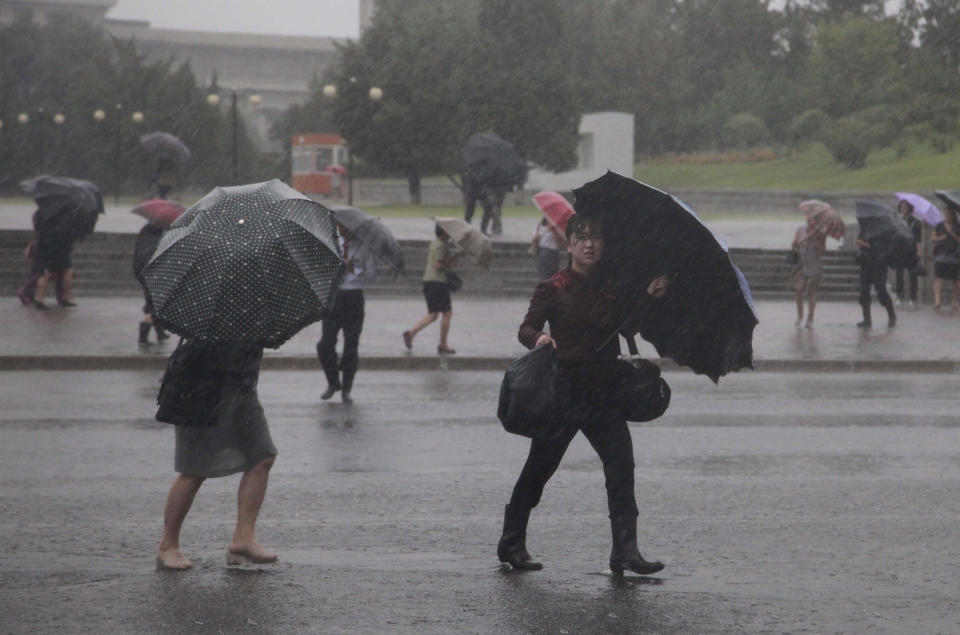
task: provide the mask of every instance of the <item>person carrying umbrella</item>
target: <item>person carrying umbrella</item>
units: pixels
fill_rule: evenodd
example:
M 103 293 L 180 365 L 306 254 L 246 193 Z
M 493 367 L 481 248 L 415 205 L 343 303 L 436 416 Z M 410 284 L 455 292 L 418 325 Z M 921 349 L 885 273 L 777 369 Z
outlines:
M 327 400 L 340 390 L 342 403 L 352 403 L 351 392 L 358 365 L 358 348 L 364 320 L 364 298 L 363 287 L 376 277 L 376 257 L 342 222 L 337 222 L 341 249 L 346 268 L 346 272 L 336 295 L 332 311 L 322 322 L 322 337 L 315 346 L 329 386 L 321 395 L 321 399 Z M 336 347 L 339 330 L 343 332 L 344 342 L 342 355 L 338 361 Z
M 860 249 L 857 259 L 860 266 L 860 289 L 859 302 L 862 308 L 863 320 L 857 323 L 857 327 L 863 329 L 872 329 L 871 308 L 871 287 L 875 290 L 878 301 L 887 311 L 889 329 L 896 326 L 897 318 L 893 302 L 886 287 L 886 278 L 887 268 L 905 260 L 902 256 L 904 243 L 909 243 L 907 246 L 913 259 L 911 266 L 916 264 L 915 247 L 908 229 L 897 225 L 899 221 L 894 212 L 881 204 L 870 201 L 857 201 L 857 218 L 860 225 L 860 230 L 856 243 Z M 896 252 L 900 252 L 902 257 L 896 257 Z
M 161 199 L 153 199 L 142 202 L 130 211 L 144 217 L 148 221 L 139 232 L 135 243 L 132 263 L 134 276 L 143 288 L 145 302 L 142 309 L 142 318 L 139 324 L 138 344 L 145 346 L 150 345 L 149 336 L 151 329 L 155 329 L 158 344 L 166 341 L 169 337 L 165 330 L 153 320 L 154 308 L 145 287 L 142 272 L 144 268 L 153 256 L 164 230 L 184 212 L 184 208 L 173 202 Z
M 900 306 L 908 303 L 905 286 L 905 272 L 909 278 L 909 302 L 908 307 L 911 311 L 916 308 L 918 281 L 918 267 L 907 267 L 900 265 L 895 268 L 896 278 L 896 305 Z M 922 257 L 922 238 L 923 224 L 915 213 L 915 207 L 913 202 L 903 194 L 898 193 L 898 211 L 911 232 L 916 248 L 918 263 Z
M 238 487 L 236 525 L 226 553 L 227 565 L 276 562 L 278 554 L 263 547 L 256 538 L 255 527 L 277 453 L 256 390 L 264 347 L 278 347 L 305 326 L 327 316 L 344 271 L 332 216 L 327 209 L 275 179 L 266 183 L 215 189 L 171 224 L 141 274 L 159 325 L 184 337 L 170 358 L 158 398 L 157 420 L 175 425 L 175 469 L 177 473 L 166 498 L 162 536 L 156 550 L 156 567 L 181 571 L 193 566 L 180 550 L 180 530 L 204 479 L 243 473 Z
M 952 306 L 955 310 L 960 308 L 960 237 L 958 237 L 957 216 L 954 210 L 948 206 L 943 222 L 936 226 L 932 239 L 934 243 L 933 251 L 934 257 L 934 280 L 933 284 L 934 310 L 941 309 L 942 290 L 945 280 L 952 284 Z
M 535 229 L 531 245 L 531 250 L 535 255 L 537 268 L 540 280 L 544 280 L 553 276 L 559 270 L 559 250 L 567 246 L 564 231 L 567 223 L 574 213 L 573 207 L 558 193 L 544 191 L 533 196 L 533 200 L 544 216 Z
M 601 219 L 577 213 L 567 224 L 566 232 L 571 260 L 570 266 L 538 284 L 518 334 L 519 341 L 528 348 L 551 346 L 556 347 L 559 367 L 558 384 L 563 431 L 555 438 L 533 438 L 529 453 L 504 513 L 503 531 L 497 547 L 498 559 L 517 569 L 537 570 L 543 566 L 532 560 L 525 546 L 525 536 L 530 512 L 539 502 L 545 485 L 557 468 L 569 444 L 578 431 L 583 432 L 603 462 L 613 540 L 610 562 L 611 570 L 618 573 L 626 569 L 645 575 L 661 571 L 663 563 L 646 561 L 638 550 L 636 532 L 638 511 L 634 491 L 634 465 L 632 439 L 622 412 L 611 400 L 608 389 L 614 380 L 619 349 L 618 341 L 610 336 L 620 330 L 624 315 L 616 298 L 609 287 L 591 276 L 604 255 L 605 239 Z M 666 277 L 658 277 L 651 282 L 641 303 L 656 302 L 667 293 L 669 283 Z M 549 334 L 542 329 L 549 321 Z
M 408 330 L 404 331 L 402 335 L 405 347 L 410 351 L 416 334 L 440 318 L 440 337 L 437 349 L 438 354 L 443 355 L 455 354 L 456 350 L 448 345 L 448 337 L 452 319 L 452 305 L 447 273 L 452 270 L 461 254 L 459 250 L 451 244 L 450 236 L 437 224 L 435 228 L 435 237 L 430 243 L 422 280 L 423 292 L 427 307 L 427 313 Z

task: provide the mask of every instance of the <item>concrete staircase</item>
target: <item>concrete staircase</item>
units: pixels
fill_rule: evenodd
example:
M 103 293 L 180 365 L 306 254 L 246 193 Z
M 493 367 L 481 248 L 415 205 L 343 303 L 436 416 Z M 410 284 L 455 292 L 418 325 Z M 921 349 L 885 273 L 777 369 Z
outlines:
M 120 233 L 97 233 L 77 244 L 72 256 L 76 272 L 75 289 L 78 296 L 106 296 L 141 295 L 140 287 L 132 275 L 131 264 L 135 235 Z M 463 295 L 528 297 L 538 280 L 534 262 L 527 254 L 527 245 L 522 243 L 494 243 L 493 266 L 486 272 L 464 262 L 457 268 L 464 280 L 464 287 L 458 293 Z M 756 298 L 783 299 L 794 297 L 789 285 L 790 266 L 786 261 L 786 250 L 731 249 L 731 257 L 747 278 Z M 0 294 L 13 295 L 27 277 L 31 263 L 23 257 L 23 249 L 32 236 L 30 231 L 0 230 Z M 420 280 L 426 257 L 427 241 L 401 241 L 407 264 L 407 273 L 396 277 L 383 272 L 376 283 L 368 287 L 368 293 L 375 295 L 395 295 L 420 294 Z M 852 252 L 827 252 L 824 257 L 825 274 L 820 286 L 819 298 L 855 301 L 857 297 L 858 271 Z

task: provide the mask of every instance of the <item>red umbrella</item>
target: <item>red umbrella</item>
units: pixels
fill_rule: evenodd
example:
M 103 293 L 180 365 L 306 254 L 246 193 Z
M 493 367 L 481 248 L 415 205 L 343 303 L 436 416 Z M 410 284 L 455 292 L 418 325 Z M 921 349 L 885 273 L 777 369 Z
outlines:
M 142 216 L 150 222 L 158 226 L 167 227 L 182 214 L 186 211 L 182 206 L 172 201 L 156 198 L 143 201 L 131 210 L 132 213 Z
M 343 166 L 339 164 L 330 164 L 325 167 L 325 171 L 332 172 L 342 175 L 344 175 L 347 173 L 347 169 Z
M 542 191 L 532 197 L 534 202 L 548 220 L 562 232 L 565 232 L 567 223 L 575 212 L 573 208 L 564 197 L 555 192 L 547 191 Z

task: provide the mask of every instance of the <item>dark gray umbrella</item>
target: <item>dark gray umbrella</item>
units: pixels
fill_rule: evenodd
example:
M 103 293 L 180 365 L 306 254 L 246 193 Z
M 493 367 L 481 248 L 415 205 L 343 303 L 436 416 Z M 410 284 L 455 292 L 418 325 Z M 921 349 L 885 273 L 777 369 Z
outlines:
M 526 166 L 524 161 L 511 144 L 492 132 L 473 134 L 467 142 L 465 149 L 465 159 L 468 170 L 480 183 L 502 185 L 508 187 L 515 185 L 522 184 L 526 177 Z
M 345 271 L 331 211 L 276 179 L 270 182 L 214 189 L 170 225 L 142 274 L 159 323 L 177 334 L 207 343 L 246 343 L 276 348 L 305 326 L 326 317 Z
M 56 218 L 60 233 L 69 234 L 78 239 L 83 239 L 92 233 L 98 219 L 98 215 L 104 213 L 103 199 L 100 189 L 90 181 L 61 176 L 41 175 L 20 183 L 20 188 L 37 202 L 39 217 L 42 223 L 47 223 Z
M 349 230 L 352 235 L 378 258 L 398 273 L 402 273 L 404 269 L 404 256 L 396 239 L 387 227 L 377 218 L 354 207 L 343 205 L 332 205 L 330 208 L 336 220 Z
M 950 209 L 955 213 L 960 213 L 960 191 L 956 191 L 936 190 L 935 192 L 936 196 L 942 200 L 947 206 Z
M 873 257 L 891 266 L 915 267 L 917 263 L 916 248 L 912 232 L 896 211 L 876 201 L 856 200 L 856 217 L 861 229 L 860 237 L 871 244 L 870 252 Z
M 161 158 L 174 160 L 183 164 L 190 159 L 191 153 L 188 147 L 176 136 L 167 132 L 157 131 L 142 135 L 140 138 L 141 144 L 150 152 Z

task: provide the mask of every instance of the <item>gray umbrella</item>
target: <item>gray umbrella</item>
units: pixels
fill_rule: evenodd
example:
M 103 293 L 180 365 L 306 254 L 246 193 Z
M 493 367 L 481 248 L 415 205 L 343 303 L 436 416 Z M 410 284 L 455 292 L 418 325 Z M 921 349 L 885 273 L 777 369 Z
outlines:
M 336 221 L 342 224 L 359 242 L 363 244 L 378 258 L 398 273 L 402 273 L 404 269 L 404 256 L 396 239 L 384 223 L 375 217 L 354 207 L 343 205 L 334 205 L 330 206 Z
M 276 179 L 270 182 L 214 189 L 170 225 L 143 271 L 144 284 L 155 309 L 158 323 L 183 336 L 207 343 L 246 343 L 276 348 L 305 326 L 325 317 L 332 305 L 345 269 L 338 243 L 331 211 Z
M 183 164 L 190 159 L 191 153 L 188 147 L 176 136 L 167 132 L 157 131 L 140 136 L 140 143 L 150 152 L 161 158 L 173 160 Z
M 103 197 L 100 190 L 93 182 L 63 176 L 41 175 L 21 182 L 20 188 L 38 203 L 39 216 L 42 222 L 47 222 L 58 216 L 57 222 L 61 225 L 60 231 L 81 240 L 92 233 L 98 219 L 98 215 L 104 213 Z

